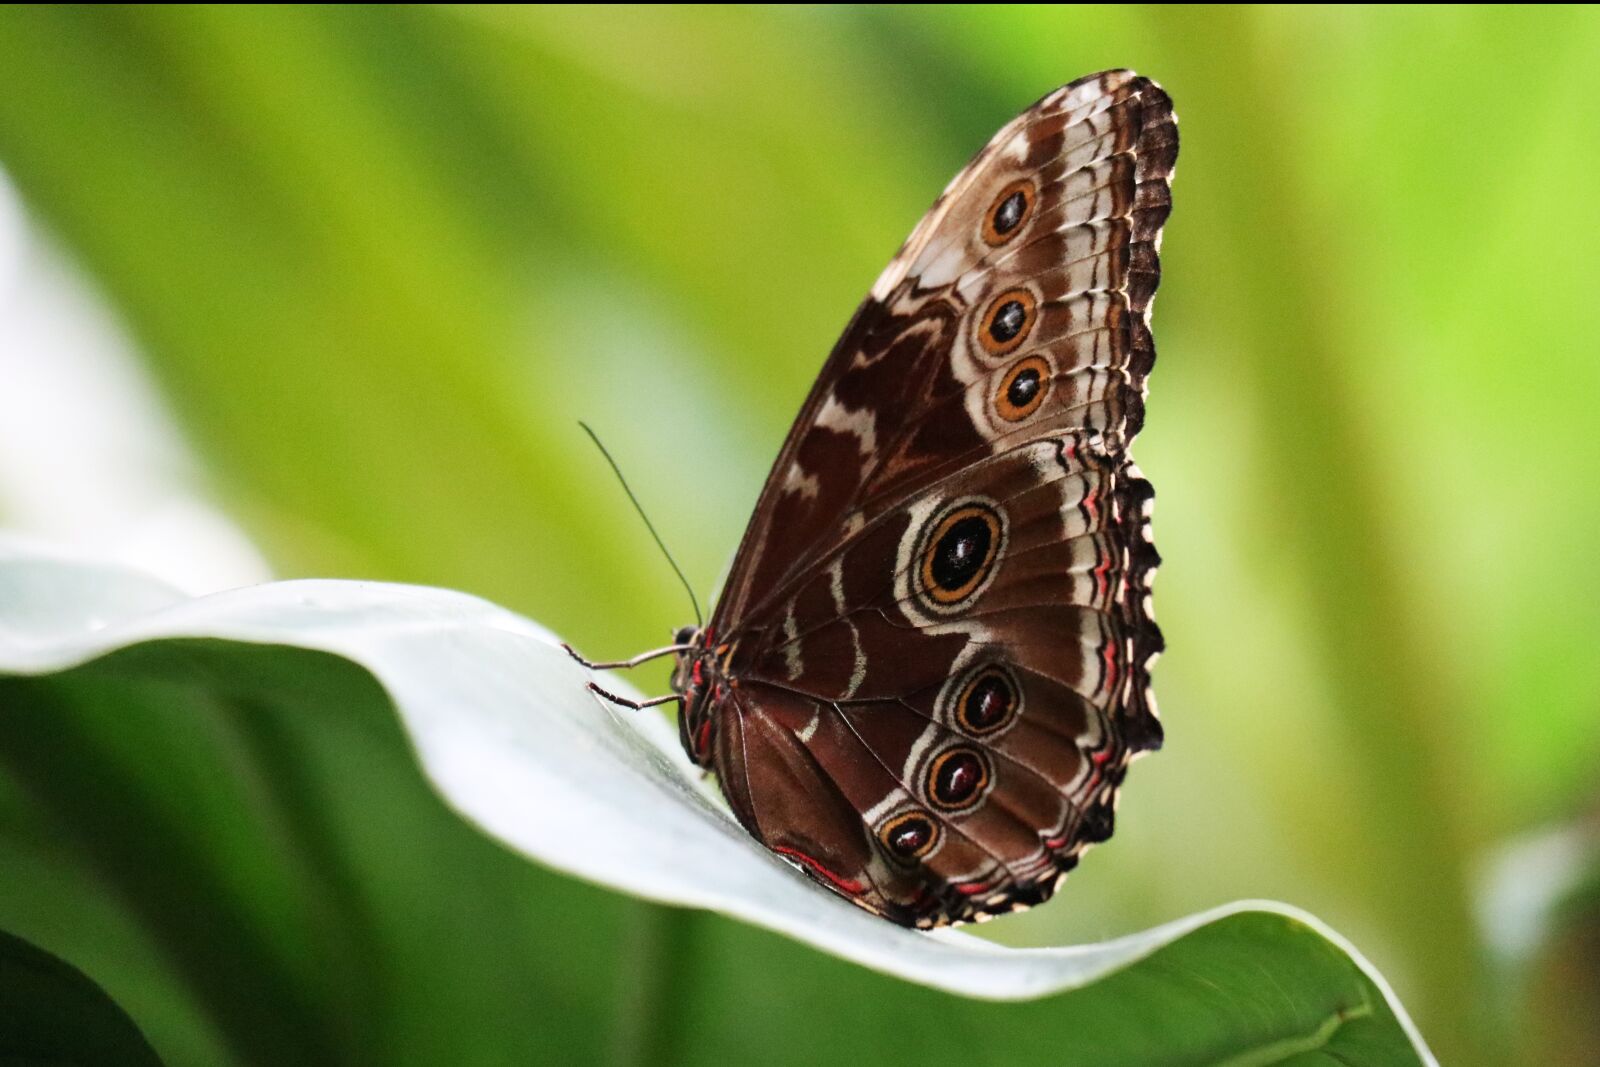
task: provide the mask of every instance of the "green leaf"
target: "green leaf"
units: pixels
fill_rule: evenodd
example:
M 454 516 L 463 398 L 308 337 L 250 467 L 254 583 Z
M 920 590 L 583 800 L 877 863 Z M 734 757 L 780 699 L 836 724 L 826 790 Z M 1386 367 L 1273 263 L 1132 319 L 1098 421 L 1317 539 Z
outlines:
M 129 1067 L 159 1067 L 161 1061 L 123 1010 L 89 977 L 65 961 L 13 935 L 0 931 L 0 1063 L 22 1067 L 37 1065 L 96 1067 L 112 1063 Z
M 1048 1018 L 1051 1048 L 1105 1062 L 1283 1062 L 1318 1049 L 1357 1064 L 1430 1062 L 1430 1056 L 1381 977 L 1353 948 L 1304 912 L 1270 903 L 1230 905 L 1123 938 L 1068 948 L 1011 949 L 956 932 L 924 934 L 885 924 L 822 890 L 747 837 L 699 780 L 663 719 L 621 711 L 586 692 L 586 675 L 535 625 L 486 601 L 442 590 L 374 583 L 307 581 L 275 583 L 190 599 L 141 575 L 0 541 L 0 669 L 20 677 L 0 686 L 12 713 L 0 725 L 11 772 L 55 804 L 99 853 L 131 811 L 164 867 L 197 871 L 187 906 L 210 914 L 199 927 L 177 927 L 161 912 L 159 936 L 185 956 L 190 976 L 224 1031 L 257 1025 L 249 1004 L 215 990 L 265 977 L 260 996 L 279 994 L 277 1011 L 300 1018 L 307 1050 L 333 1037 L 351 1005 L 314 968 L 295 971 L 273 944 L 230 935 L 225 927 L 257 925 L 239 889 L 182 840 L 184 822 L 197 805 L 234 803 L 210 781 L 166 783 L 165 796 L 147 799 L 114 787 L 110 768 L 95 768 L 94 785 L 57 780 L 69 761 L 59 741 L 98 706 L 127 717 L 164 705 L 145 731 L 208 728 L 206 717 L 229 718 L 228 707 L 339 731 L 348 720 L 397 715 L 429 780 L 449 805 L 507 845 L 540 863 L 648 900 L 721 912 L 930 990 L 883 1003 L 910 1014 L 931 1007 L 957 1020 L 972 1010 L 943 995 L 1038 1004 L 1010 1009 L 1023 1018 Z M 723 1007 L 762 988 L 750 968 L 791 978 L 816 968 L 816 955 L 781 947 L 706 965 L 696 995 L 672 1007 L 696 1020 L 696 1050 L 751 1041 L 749 1013 Z M 151 881 L 125 854 L 117 880 L 133 894 L 162 897 L 169 910 L 185 892 L 173 879 Z M 848 973 L 820 995 L 843 1012 L 866 972 Z M 320 950 L 303 924 L 288 923 L 297 950 L 315 960 Z M 761 1043 L 802 1050 L 806 1016 L 788 1014 L 797 1044 L 767 1037 Z M 721 936 L 678 946 L 693 960 L 718 952 Z M 196 932 L 238 946 L 223 957 L 194 944 Z M 214 841 L 214 856 L 226 866 L 253 861 Z M 259 884 L 283 883 L 283 875 L 257 856 Z M 456 889 L 448 906 L 471 913 L 473 897 Z M 853 1042 L 882 1042 L 900 1032 L 894 1025 Z M 652 1029 L 644 1038 L 659 1051 L 668 1031 Z M 363 1018 L 381 1028 L 380 1006 Z

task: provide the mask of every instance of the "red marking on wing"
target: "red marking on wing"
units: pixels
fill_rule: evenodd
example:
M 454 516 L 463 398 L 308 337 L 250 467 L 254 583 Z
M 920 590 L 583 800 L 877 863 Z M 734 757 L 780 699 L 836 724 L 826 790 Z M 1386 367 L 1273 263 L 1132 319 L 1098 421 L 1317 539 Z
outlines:
M 834 873 L 818 861 L 794 848 L 782 846 L 773 846 L 773 851 L 797 861 L 813 872 L 823 877 L 842 892 L 852 896 L 861 894 L 865 889 L 859 881 L 844 878 Z
M 990 883 L 966 883 L 955 885 L 956 890 L 964 895 L 971 896 L 988 891 L 991 887 Z
M 1096 585 L 1096 602 L 1098 603 L 1104 600 L 1108 591 L 1107 575 L 1111 560 L 1108 553 L 1096 566 L 1093 573 Z
M 1098 789 L 1103 778 L 1103 771 L 1106 764 L 1113 755 L 1113 750 L 1109 746 L 1089 754 L 1093 769 L 1084 782 L 1085 791 L 1092 793 Z

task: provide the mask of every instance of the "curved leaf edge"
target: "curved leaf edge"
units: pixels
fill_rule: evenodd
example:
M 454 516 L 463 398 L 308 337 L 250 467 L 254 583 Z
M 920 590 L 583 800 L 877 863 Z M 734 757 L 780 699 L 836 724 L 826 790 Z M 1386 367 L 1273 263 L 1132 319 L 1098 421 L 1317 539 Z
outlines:
M 94 980 L 67 961 L 14 934 L 0 931 L 0 1060 L 7 1062 L 82 1064 L 117 1062 L 132 1067 L 161 1067 L 161 1060 L 127 1012 Z

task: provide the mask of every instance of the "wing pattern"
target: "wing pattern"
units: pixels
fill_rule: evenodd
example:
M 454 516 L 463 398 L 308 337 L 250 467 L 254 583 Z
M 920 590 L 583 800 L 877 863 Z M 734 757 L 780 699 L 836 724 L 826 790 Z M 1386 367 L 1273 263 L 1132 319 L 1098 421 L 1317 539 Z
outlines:
M 1116 795 L 1130 758 L 1161 743 L 1148 669 L 1163 645 L 1148 602 L 1157 559 L 1148 528 L 1153 493 L 1127 453 L 1143 422 L 1146 383 L 1155 355 L 1148 322 L 1178 140 L 1170 100 L 1151 80 L 1111 70 L 1057 89 L 1001 130 L 952 181 L 872 288 L 830 356 L 774 466 L 706 634 L 704 700 L 686 710 L 686 745 L 716 773 L 737 817 L 755 836 L 837 892 L 901 924 L 923 926 L 979 919 L 1045 900 L 1086 847 L 1111 835 Z

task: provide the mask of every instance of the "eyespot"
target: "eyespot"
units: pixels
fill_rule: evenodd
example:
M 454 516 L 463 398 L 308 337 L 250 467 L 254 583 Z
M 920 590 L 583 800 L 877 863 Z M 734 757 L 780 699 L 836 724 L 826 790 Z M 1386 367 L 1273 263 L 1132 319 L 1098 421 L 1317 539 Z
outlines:
M 1008 671 L 997 665 L 990 665 L 977 670 L 958 692 L 952 709 L 954 721 L 964 733 L 977 737 L 991 736 L 1004 730 L 1016 719 L 1020 711 L 1021 695 L 1015 680 Z
M 976 594 L 986 582 L 1000 553 L 1004 532 L 1000 514 L 989 505 L 974 502 L 954 508 L 933 524 L 931 531 L 924 537 L 919 566 L 920 588 L 937 606 L 948 607 L 959 604 Z
M 942 811 L 960 811 L 975 806 L 989 787 L 991 776 L 988 765 L 980 751 L 973 746 L 959 745 L 940 753 L 929 764 L 924 788 L 931 803 Z
M 1027 179 L 1020 179 L 1009 184 L 998 193 L 985 215 L 982 230 L 982 237 L 990 246 L 998 246 L 1009 241 L 1032 215 L 1036 200 L 1036 193 L 1032 182 Z
M 1019 288 L 1007 291 L 994 298 L 980 323 L 978 334 L 979 342 L 990 355 L 1005 355 L 1020 346 L 1033 326 L 1036 315 L 1036 299 L 1027 289 Z
M 1002 379 L 994 398 L 994 406 L 1001 418 L 1011 422 L 1018 422 L 1033 414 L 1041 405 L 1051 386 L 1052 376 L 1049 363 L 1041 356 L 1028 356 L 1014 364 Z
M 892 818 L 879 829 L 878 836 L 880 841 L 891 856 L 904 861 L 916 860 L 927 856 L 938 843 L 940 832 L 937 824 L 928 813 L 918 810 L 912 810 Z

